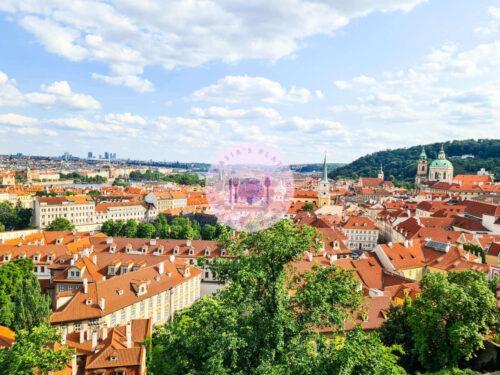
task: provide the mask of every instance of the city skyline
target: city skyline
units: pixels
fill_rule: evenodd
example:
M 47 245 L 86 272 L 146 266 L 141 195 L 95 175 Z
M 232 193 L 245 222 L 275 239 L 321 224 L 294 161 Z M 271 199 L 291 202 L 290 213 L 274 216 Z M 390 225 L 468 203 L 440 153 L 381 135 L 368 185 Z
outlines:
M 500 45 L 499 36 L 500 8 L 491 1 L 419 1 L 387 0 L 376 5 L 291 1 L 288 5 L 200 2 L 184 3 L 165 9 L 152 1 L 141 5 L 130 2 L 76 2 L 69 6 L 55 2 L 3 2 L 0 6 L 0 49 L 0 146 L 2 154 L 15 153 L 56 156 L 67 152 L 84 158 L 89 150 L 98 155 L 108 149 L 122 158 L 211 162 L 220 150 L 242 142 L 267 143 L 280 149 L 289 163 L 318 163 L 326 150 L 329 162 L 348 162 L 375 151 L 457 139 L 494 138 L 500 129 Z

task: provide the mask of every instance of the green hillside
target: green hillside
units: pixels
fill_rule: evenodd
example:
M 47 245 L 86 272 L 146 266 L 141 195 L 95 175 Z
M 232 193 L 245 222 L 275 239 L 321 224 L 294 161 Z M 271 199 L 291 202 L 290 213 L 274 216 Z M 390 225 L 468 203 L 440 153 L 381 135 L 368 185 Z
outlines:
M 415 177 L 417 162 L 423 145 L 419 145 L 408 148 L 381 151 L 361 157 L 351 163 L 329 172 L 329 178 L 357 178 L 361 176 L 376 178 L 380 165 L 384 168 L 385 178 L 401 184 L 412 183 Z M 455 175 L 460 174 L 476 174 L 481 167 L 494 174 L 497 181 L 500 176 L 500 139 L 481 139 L 479 140 L 466 140 L 446 142 L 444 145 L 447 158 L 453 163 Z M 424 145 L 429 161 L 435 159 L 441 147 L 441 143 Z M 461 155 L 473 155 L 474 158 L 461 159 Z
M 321 173 L 323 168 L 323 164 L 321 163 L 314 163 L 312 164 L 290 165 L 290 168 L 294 171 L 300 173 Z M 335 169 L 345 165 L 345 163 L 327 163 L 327 169 L 328 171 L 332 171 Z

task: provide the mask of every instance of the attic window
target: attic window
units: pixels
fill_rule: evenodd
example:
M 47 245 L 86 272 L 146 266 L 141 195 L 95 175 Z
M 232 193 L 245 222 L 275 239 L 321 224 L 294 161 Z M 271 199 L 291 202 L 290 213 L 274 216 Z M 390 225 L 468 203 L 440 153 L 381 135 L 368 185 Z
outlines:
M 114 355 L 110 355 L 109 358 L 110 361 L 115 362 L 119 359 Z
M 211 252 L 211 250 L 208 246 L 205 250 L 205 256 L 210 256 Z
M 225 256 L 226 254 L 226 250 L 225 249 L 221 249 L 221 256 Z
M 194 250 L 195 249 L 191 248 L 189 250 L 189 255 L 194 255 Z
M 86 299 L 86 305 L 91 305 L 92 303 L 92 299 L 88 298 L 90 299 Z
M 39 261 L 40 257 L 39 255 L 34 255 L 33 258 L 34 261 Z
M 118 295 L 123 295 L 124 291 L 123 293 L 123 289 L 117 289 L 116 292 Z
M 47 259 L 50 263 L 53 259 L 53 256 L 52 255 L 48 255 Z
M 175 246 L 173 250 L 173 254 L 176 255 L 180 254 L 179 253 L 179 247 L 177 246 Z

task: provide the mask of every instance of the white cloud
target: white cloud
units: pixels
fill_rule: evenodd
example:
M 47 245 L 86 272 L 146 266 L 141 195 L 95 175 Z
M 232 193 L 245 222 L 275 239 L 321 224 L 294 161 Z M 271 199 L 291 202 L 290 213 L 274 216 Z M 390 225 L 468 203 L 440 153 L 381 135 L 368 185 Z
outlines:
M 197 117 L 212 118 L 234 118 L 232 119 L 241 118 L 265 118 L 270 119 L 277 120 L 281 118 L 281 116 L 275 109 L 266 107 L 255 107 L 248 109 L 231 109 L 227 107 L 220 107 L 213 106 L 206 108 L 197 108 L 199 107 L 192 108 L 191 113 Z
M 0 71 L 0 107 L 27 105 L 39 105 L 47 107 L 59 107 L 67 109 L 86 110 L 96 110 L 101 108 L 100 104 L 96 99 L 89 95 L 77 93 L 73 92 L 70 85 L 67 81 L 56 81 L 49 85 L 41 85 L 41 91 L 23 94 L 17 87 L 15 80 L 11 79 L 4 73 Z
M 4 125 L 19 126 L 23 127 L 36 125 L 38 121 L 36 118 L 26 116 L 13 113 L 8 113 L 6 114 L 0 114 L 0 125 Z
M 244 75 L 245 76 L 226 76 L 220 79 L 215 83 L 195 91 L 191 96 L 192 100 L 211 102 L 238 103 L 250 103 L 257 102 L 272 103 L 276 104 L 281 103 L 295 103 L 304 104 L 310 101 L 314 95 L 306 88 L 298 88 L 293 86 L 289 89 L 287 89 L 277 82 L 263 77 L 252 77 Z M 314 96 L 318 97 L 317 92 Z
M 474 30 L 476 33 L 488 36 L 494 34 L 498 31 L 500 22 L 500 7 L 489 6 L 488 11 L 492 19 L 485 25 L 480 26 L 478 27 Z
M 105 116 L 105 121 L 110 123 L 119 124 L 138 125 L 143 126 L 147 124 L 146 120 L 142 117 L 138 115 L 135 115 L 129 112 L 118 114 L 110 113 Z
M 83 60 L 100 61 L 108 65 L 113 73 L 106 82 L 113 84 L 121 79 L 122 85 L 126 85 L 123 78 L 141 75 L 145 66 L 158 65 L 170 69 L 180 66 L 191 67 L 218 60 L 232 62 L 247 59 L 265 59 L 274 61 L 292 55 L 302 46 L 305 39 L 318 34 L 331 35 L 349 23 L 352 18 L 364 16 L 373 12 L 409 11 L 424 0 L 383 0 L 379 1 L 311 0 L 293 0 L 249 2 L 245 0 L 225 1 L 210 0 L 170 1 L 153 0 L 140 2 L 136 1 L 75 0 L 71 1 L 4 0 L 0 5 L 0 10 L 14 14 L 21 26 L 30 32 L 49 51 L 74 61 Z M 129 83 L 128 87 L 138 87 Z
M 148 80 L 135 75 L 117 76 L 110 76 L 93 73 L 92 76 L 93 79 L 100 80 L 109 84 L 116 86 L 125 86 L 130 88 L 138 92 L 142 93 L 146 92 L 150 92 L 154 90 L 153 84 Z

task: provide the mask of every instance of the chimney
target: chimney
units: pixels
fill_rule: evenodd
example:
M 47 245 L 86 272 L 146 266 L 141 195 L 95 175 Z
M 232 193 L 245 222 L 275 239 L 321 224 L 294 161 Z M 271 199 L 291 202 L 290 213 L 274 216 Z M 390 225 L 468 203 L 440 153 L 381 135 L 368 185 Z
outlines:
M 169 261 L 172 263 L 176 262 L 175 261 L 175 256 L 174 255 L 170 255 L 169 257 Z
M 162 262 L 161 261 L 158 265 L 158 272 L 160 275 L 164 274 L 164 263 Z
M 98 338 L 98 334 L 97 331 L 93 331 L 95 332 L 92 332 L 92 349 L 95 349 L 97 345 Z
M 85 338 L 84 335 L 85 332 L 82 330 L 80 330 L 79 335 L 79 343 L 81 344 L 83 343 Z
M 105 298 L 100 298 L 99 301 L 99 306 L 102 311 L 106 310 L 105 309 Z
M 126 342 L 127 348 L 131 348 L 132 346 L 132 337 L 131 326 L 131 322 L 128 322 L 126 326 L 126 336 L 127 344 Z
M 105 325 L 105 327 L 103 327 L 102 332 L 102 340 L 106 340 L 108 335 L 108 329 Z
M 84 294 L 87 294 L 88 292 L 88 282 L 87 278 L 84 278 L 83 281 L 83 290 Z
M 66 344 L 67 333 L 67 329 L 65 326 L 62 331 L 61 338 L 61 344 L 64 345 Z

